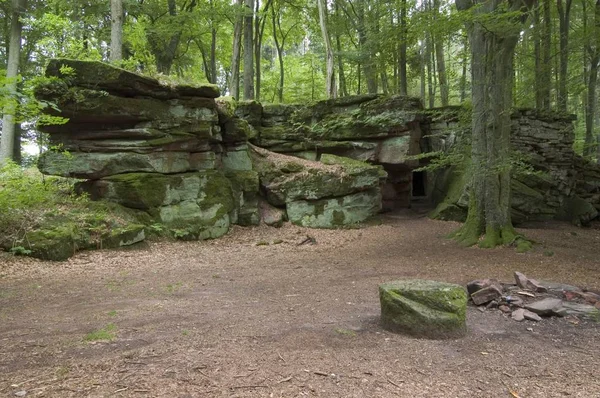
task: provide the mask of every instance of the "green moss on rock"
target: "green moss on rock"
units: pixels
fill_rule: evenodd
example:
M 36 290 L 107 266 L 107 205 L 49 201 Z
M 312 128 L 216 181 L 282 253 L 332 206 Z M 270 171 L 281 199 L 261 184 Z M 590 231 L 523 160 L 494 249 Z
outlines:
M 466 316 L 467 294 L 464 288 L 458 285 L 426 280 L 400 280 L 379 285 L 379 292 L 381 308 L 381 322 L 383 327 L 393 332 L 407 334 L 412 336 L 437 339 L 463 337 L 466 333 Z

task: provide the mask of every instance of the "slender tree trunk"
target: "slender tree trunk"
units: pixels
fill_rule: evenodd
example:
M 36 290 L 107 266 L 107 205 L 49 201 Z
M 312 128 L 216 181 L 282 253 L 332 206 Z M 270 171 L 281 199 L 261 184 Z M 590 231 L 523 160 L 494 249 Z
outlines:
M 357 24 L 359 40 L 359 48 L 360 56 L 362 60 L 361 64 L 361 68 L 364 73 L 364 75 L 367 87 L 367 92 L 371 94 L 377 93 L 377 76 L 376 67 L 374 64 L 373 53 L 373 49 L 370 42 L 368 32 L 368 28 L 365 13 L 365 2 L 357 2 Z
M 435 49 L 437 64 L 438 79 L 440 88 L 440 94 L 441 104 L 445 107 L 449 105 L 449 89 L 447 79 L 445 61 L 444 56 L 443 43 L 439 41 L 435 44 Z
M 407 63 L 407 37 L 408 33 L 407 22 L 407 0 L 401 0 L 400 21 L 401 40 L 400 45 L 399 76 L 400 84 L 399 91 L 401 95 L 408 95 Z
M 111 8 L 111 30 L 110 59 L 112 62 L 121 61 L 123 57 L 122 53 L 123 45 L 123 20 L 124 16 L 123 7 L 123 0 L 110 0 Z
M 276 14 L 274 6 L 271 10 L 272 23 L 273 27 L 273 36 L 275 43 L 277 54 L 279 66 L 279 83 L 277 89 L 277 95 L 279 103 L 283 103 L 284 74 L 285 72 L 284 70 L 283 49 L 283 45 L 280 41 L 277 34 L 278 28 L 278 20 L 276 19 L 280 17 Z M 280 40 L 284 40 L 283 36 Z
M 261 18 L 259 11 L 260 1 L 256 0 L 255 17 L 255 52 L 254 56 L 256 65 L 255 72 L 256 77 L 255 98 L 259 102 L 261 98 L 261 86 L 262 72 L 261 68 L 262 50 L 262 45 L 265 25 L 267 18 L 269 7 L 271 6 L 272 0 L 267 0 L 263 8 L 263 15 Z
M 461 63 L 462 69 L 460 81 L 460 103 L 464 103 L 466 96 L 467 74 L 468 53 L 469 45 L 469 40 L 467 34 L 464 39 L 463 48 L 463 58 Z
M 216 54 L 216 47 L 217 31 L 215 27 L 211 27 L 211 38 L 210 61 L 210 66 L 211 76 L 209 82 L 213 84 L 217 84 L 217 77 Z
M 13 152 L 13 156 L 12 160 L 17 164 L 22 164 L 21 141 L 23 132 L 20 123 L 15 123 L 15 127 Z
M 588 28 L 592 31 L 591 38 L 585 46 L 588 54 L 589 65 L 587 86 L 586 113 L 585 117 L 586 125 L 586 130 L 584 151 L 584 155 L 590 157 L 596 155 L 595 119 L 595 115 L 597 104 L 597 94 L 596 94 L 598 78 L 598 70 L 600 66 L 600 0 L 597 0 L 594 9 L 594 24 Z
M 348 92 L 347 88 L 345 75 L 344 70 L 344 62 L 342 54 L 342 48 L 340 35 L 336 29 L 335 34 L 336 45 L 337 55 L 338 71 L 339 89 L 338 94 L 343 97 L 344 96 L 348 96 Z M 337 2 L 335 2 L 335 12 L 336 16 L 339 15 L 339 7 Z
M 592 156 L 595 152 L 595 145 L 596 141 L 594 132 L 595 122 L 595 115 L 597 103 L 596 88 L 598 80 L 598 70 L 600 59 L 599 55 L 595 53 L 591 60 L 588 77 L 586 107 L 585 122 L 585 132 L 586 130 L 584 153 L 587 156 Z
M 493 22 L 484 27 L 476 18 L 469 28 L 472 59 L 472 128 L 470 201 L 467 220 L 463 227 L 455 233 L 455 239 L 468 246 L 478 243 L 483 247 L 489 247 L 523 241 L 515 234 L 510 215 L 510 168 L 508 164 L 510 129 L 510 110 L 512 103 L 513 61 L 515 49 L 521 32 L 521 23 L 515 18 L 512 24 L 507 25 L 505 18 L 502 28 L 493 28 Z M 482 0 L 478 1 L 464 0 L 455 0 L 458 10 L 467 9 L 476 4 L 475 13 L 489 18 L 496 13 L 503 14 L 497 9 L 503 1 Z M 533 0 L 524 0 L 517 3 L 508 2 L 508 11 L 516 12 L 532 5 Z M 485 235 L 485 239 L 479 242 L 480 235 Z
M 245 0 L 246 12 L 244 19 L 244 97 L 243 95 L 244 100 L 252 100 L 255 98 L 254 87 L 254 61 L 253 57 L 254 49 L 253 24 L 254 0 Z
M 236 19 L 234 26 L 233 48 L 232 52 L 231 69 L 231 77 L 229 83 L 229 91 L 231 96 L 237 100 L 239 100 L 240 71 L 241 51 L 242 32 L 243 18 L 240 14 Z M 236 4 L 238 13 L 242 7 L 243 0 L 237 0 Z
M 212 16 L 210 20 L 211 30 L 211 36 L 210 55 L 210 59 L 209 63 L 210 67 L 210 74 L 208 80 L 210 83 L 215 84 L 217 83 L 217 77 L 216 54 L 217 28 L 214 20 Z M 214 0 L 210 0 L 209 4 L 211 8 L 211 12 L 215 13 L 214 6 Z
M 421 62 L 420 63 L 420 96 L 424 107 L 426 103 L 426 47 L 425 40 L 423 40 L 420 47 Z
M 426 44 L 426 58 L 427 76 L 428 98 L 429 108 L 435 108 L 435 94 L 433 84 L 433 77 L 435 73 L 433 70 L 433 64 L 432 60 L 433 56 L 433 53 L 431 49 L 433 44 L 429 34 L 427 35 Z
M 542 107 L 544 109 L 550 109 L 551 99 L 551 85 L 552 77 L 551 54 L 551 43 L 552 33 L 550 7 L 550 0 L 542 0 L 543 21 L 542 28 L 543 30 L 541 42 L 541 53 L 542 59 L 540 84 Z
M 15 136 L 15 116 L 17 108 L 17 79 L 19 67 L 21 44 L 22 25 L 20 18 L 27 8 L 26 0 L 13 0 L 12 5 L 11 26 L 10 31 L 8 55 L 6 76 L 8 81 L 6 85 L 6 90 L 10 98 L 3 110 L 2 129 L 2 134 L 0 138 L 0 164 L 4 163 L 9 160 L 13 159 Z
M 339 87 L 340 96 L 348 96 L 348 92 L 347 88 L 345 75 L 344 71 L 344 67 L 343 58 L 341 54 L 342 50 L 340 35 L 336 34 L 336 43 L 338 54 L 337 58 L 338 62 Z
M 326 86 L 326 91 L 328 98 L 337 98 L 337 92 L 335 79 L 334 62 L 334 56 L 331 44 L 331 42 L 327 27 L 327 5 L 325 0 L 317 0 L 319 15 L 320 26 L 326 50 L 327 65 Z
M 449 90 L 446 72 L 444 53 L 444 39 L 432 35 L 433 38 L 432 43 L 435 47 L 435 56 L 437 63 L 437 71 L 440 93 L 441 105 L 444 107 L 448 106 L 449 102 Z M 439 18 L 440 0 L 433 0 L 434 23 L 439 23 Z

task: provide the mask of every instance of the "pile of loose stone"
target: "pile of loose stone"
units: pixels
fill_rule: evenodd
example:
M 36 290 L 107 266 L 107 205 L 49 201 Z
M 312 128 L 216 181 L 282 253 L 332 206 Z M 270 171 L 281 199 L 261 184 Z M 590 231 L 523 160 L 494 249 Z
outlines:
M 530 278 L 519 272 L 514 272 L 515 283 L 503 283 L 493 279 L 475 280 L 467 284 L 467 291 L 473 303 L 481 310 L 497 310 L 504 314 L 510 315 L 512 319 L 519 322 L 525 320 L 539 322 L 545 317 L 568 317 L 571 322 L 577 323 L 581 320 L 600 322 L 600 294 L 574 286 L 559 283 L 540 281 Z

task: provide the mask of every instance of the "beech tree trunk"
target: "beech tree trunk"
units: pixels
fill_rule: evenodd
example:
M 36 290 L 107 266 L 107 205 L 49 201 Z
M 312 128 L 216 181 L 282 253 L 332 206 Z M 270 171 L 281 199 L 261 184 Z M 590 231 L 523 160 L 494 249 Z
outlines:
M 324 0 L 317 0 L 319 15 L 319 20 L 322 34 L 326 50 L 326 61 L 327 65 L 326 78 L 326 93 L 329 98 L 337 98 L 337 92 L 335 75 L 334 64 L 334 56 L 330 38 L 327 27 L 327 6 Z
M 435 46 L 435 56 L 437 64 L 437 71 L 440 93 L 441 105 L 445 107 L 449 105 L 449 88 L 447 78 L 444 54 L 444 39 L 434 35 L 434 40 L 432 40 Z M 439 22 L 439 16 L 440 0 L 433 0 L 434 19 L 434 23 Z
M 464 10 L 476 6 L 474 20 L 469 26 L 472 61 L 472 143 L 470 173 L 470 198 L 467 221 L 454 235 L 459 242 L 469 246 L 478 243 L 483 247 L 492 247 L 502 244 L 520 243 L 531 245 L 518 236 L 513 228 L 510 213 L 510 166 L 508 162 L 510 131 L 510 111 L 512 103 L 513 63 L 515 49 L 519 39 L 524 15 L 521 20 L 513 19 L 509 22 L 505 17 L 500 24 L 494 24 L 493 12 L 501 19 L 504 12 L 525 12 L 535 0 L 456 0 L 457 9 Z M 499 10 L 500 6 L 506 6 L 505 11 Z M 480 241 L 482 234 L 485 238 Z
M 281 44 L 277 33 L 279 25 L 279 16 L 276 12 L 274 6 L 271 10 L 272 23 L 273 31 L 273 36 L 276 48 L 278 60 L 279 68 L 279 83 L 277 89 L 277 96 L 279 103 L 283 103 L 284 72 L 283 47 L 283 43 L 284 37 L 281 38 L 282 41 Z
M 597 143 L 595 135 L 595 121 L 597 102 L 597 95 L 596 95 L 598 76 L 598 70 L 600 66 L 600 0 L 597 0 L 594 9 L 594 21 L 593 25 L 589 27 L 591 31 L 589 42 L 585 46 L 587 54 L 588 67 L 587 76 L 587 96 L 585 122 L 586 128 L 584 151 L 584 155 L 590 157 L 596 155 L 596 147 Z
M 17 79 L 19 67 L 21 44 L 22 24 L 20 20 L 21 15 L 25 12 L 26 6 L 26 0 L 12 0 L 12 7 L 11 23 L 6 76 L 8 81 L 5 87 L 10 98 L 3 110 L 2 129 L 2 134 L 0 138 L 0 165 L 9 160 L 13 159 L 14 146 L 15 140 L 15 116 L 17 109 Z
M 402 95 L 408 95 L 407 70 L 407 20 L 406 22 L 407 14 L 407 0 L 401 0 L 400 21 L 400 26 L 401 38 L 400 45 L 399 68 L 399 93 Z
M 124 15 L 123 8 L 123 4 L 122 0 L 110 0 L 111 8 L 111 33 L 110 56 L 110 60 L 113 62 L 122 60 L 123 38 L 123 19 Z
M 550 110 L 551 100 L 552 73 L 551 46 L 552 30 L 551 23 L 550 0 L 542 0 L 543 20 L 542 29 L 543 27 L 541 45 L 542 61 L 541 70 L 542 74 L 541 79 L 541 89 L 542 109 Z
M 241 51 L 242 32 L 243 18 L 241 14 L 236 19 L 234 26 L 233 48 L 232 52 L 231 71 L 231 77 L 229 83 L 229 91 L 231 96 L 237 100 L 239 100 L 239 90 Z M 238 13 L 242 7 L 243 0 L 237 0 L 236 4 Z
M 568 42 L 569 38 L 570 22 L 570 15 L 572 0 L 557 0 L 557 6 L 559 17 L 559 27 L 560 61 L 558 95 L 558 108 L 560 111 L 567 112 L 568 94 L 567 86 L 568 72 L 568 66 L 569 46 Z
M 253 25 L 254 0 L 245 0 L 245 5 L 246 7 L 244 19 L 244 97 L 243 95 L 244 100 L 252 100 L 255 98 L 254 87 L 254 48 Z

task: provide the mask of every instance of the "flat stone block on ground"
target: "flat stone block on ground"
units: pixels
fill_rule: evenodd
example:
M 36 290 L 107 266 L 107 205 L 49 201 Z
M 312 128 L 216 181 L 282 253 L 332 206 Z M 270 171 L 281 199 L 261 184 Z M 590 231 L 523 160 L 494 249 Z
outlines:
M 467 294 L 463 286 L 441 282 L 416 279 L 418 280 L 402 280 L 385 283 L 379 286 L 379 292 L 381 307 L 381 322 L 383 327 L 391 332 L 406 334 L 416 337 L 438 339 L 462 337 L 466 334 L 466 316 Z

